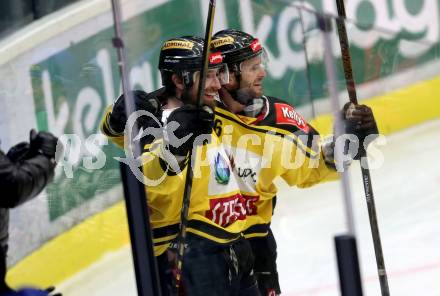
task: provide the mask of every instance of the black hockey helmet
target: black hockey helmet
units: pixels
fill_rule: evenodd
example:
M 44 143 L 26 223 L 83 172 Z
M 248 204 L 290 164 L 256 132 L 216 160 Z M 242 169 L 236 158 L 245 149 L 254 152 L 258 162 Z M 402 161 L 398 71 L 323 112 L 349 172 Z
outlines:
M 251 35 L 242 31 L 234 29 L 227 29 L 217 32 L 213 37 L 210 45 L 212 51 L 216 51 L 221 53 L 223 57 L 223 60 L 233 72 L 238 82 L 241 82 L 242 71 L 245 71 L 242 62 L 261 55 L 261 65 L 265 67 L 268 60 L 268 57 L 266 52 L 259 40 Z M 246 116 L 254 117 L 261 112 L 264 105 L 264 100 L 261 98 L 255 98 L 253 93 L 247 89 L 239 87 L 235 89 L 229 89 L 233 99 L 246 106 L 244 112 Z
M 158 67 L 160 71 L 166 71 L 175 72 L 183 70 L 199 70 L 202 66 L 202 56 L 204 41 L 202 38 L 194 36 L 182 36 L 184 37 L 173 38 L 164 42 L 161 48 Z
M 231 29 L 226 29 L 218 32 L 212 37 L 211 47 L 213 51 L 218 51 L 222 53 L 225 63 L 230 67 L 238 64 L 241 62 L 262 54 L 264 50 L 259 40 L 251 35 L 246 33 L 239 30 Z
M 163 85 L 167 86 L 170 81 L 172 73 L 177 73 L 181 75 L 186 86 L 189 87 L 193 84 L 193 72 L 201 70 L 203 63 L 203 55 L 204 39 L 196 36 L 184 36 L 170 39 L 164 42 L 161 48 L 158 67 L 161 73 Z M 223 65 L 223 56 L 219 53 L 212 53 L 209 58 L 209 68 L 214 68 Z

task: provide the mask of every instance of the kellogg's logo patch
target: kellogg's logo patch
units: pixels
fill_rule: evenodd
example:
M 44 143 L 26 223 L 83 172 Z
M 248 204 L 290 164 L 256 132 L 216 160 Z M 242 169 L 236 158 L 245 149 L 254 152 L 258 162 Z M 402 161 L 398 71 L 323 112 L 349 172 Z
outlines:
M 261 50 L 262 46 L 258 39 L 255 39 L 250 45 L 251 48 L 253 52 L 257 52 L 257 51 Z
M 211 64 L 215 65 L 221 63 L 222 63 L 223 59 L 223 58 L 220 52 L 216 52 L 218 53 L 212 53 L 209 58 L 210 65 Z
M 308 126 L 306 121 L 295 111 L 293 107 L 287 104 L 279 103 L 275 103 L 276 115 L 276 120 L 277 124 L 288 124 L 293 125 L 297 127 L 303 131 L 307 133 L 309 132 L 309 126 Z

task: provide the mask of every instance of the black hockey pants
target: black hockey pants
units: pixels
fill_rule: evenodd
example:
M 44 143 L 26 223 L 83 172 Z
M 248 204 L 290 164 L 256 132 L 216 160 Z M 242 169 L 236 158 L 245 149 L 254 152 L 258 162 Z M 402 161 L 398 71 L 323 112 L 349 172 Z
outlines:
M 254 260 L 249 242 L 243 238 L 229 244 L 219 244 L 209 240 L 193 235 L 189 233 L 186 242 L 187 247 L 185 252 L 182 277 L 183 281 L 183 288 L 185 296 L 203 296 L 207 295 L 218 296 L 260 296 L 256 279 L 253 273 L 253 266 Z M 174 282 L 172 268 L 173 264 L 169 263 L 168 256 L 165 252 L 164 254 L 158 257 L 159 270 L 163 295 L 174 295 L 173 286 Z

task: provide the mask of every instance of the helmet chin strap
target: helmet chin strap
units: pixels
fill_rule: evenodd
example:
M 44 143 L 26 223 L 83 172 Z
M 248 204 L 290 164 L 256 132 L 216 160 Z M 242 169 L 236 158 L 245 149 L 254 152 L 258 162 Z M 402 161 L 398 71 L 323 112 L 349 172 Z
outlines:
M 186 86 L 182 93 L 180 99 L 184 104 L 194 104 L 194 102 L 192 102 L 191 97 L 189 92 L 189 88 L 186 88 Z
M 194 76 L 195 72 L 186 71 L 182 71 L 181 74 L 185 87 L 189 89 L 192 85 L 194 81 Z

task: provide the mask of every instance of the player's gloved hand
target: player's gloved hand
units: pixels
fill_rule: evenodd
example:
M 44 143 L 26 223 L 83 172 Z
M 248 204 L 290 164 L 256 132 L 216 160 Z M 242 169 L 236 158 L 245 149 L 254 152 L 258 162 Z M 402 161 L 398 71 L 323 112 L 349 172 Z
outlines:
M 116 101 L 113 106 L 112 112 L 110 114 L 108 118 L 108 123 L 113 132 L 120 134 L 124 131 L 127 120 L 125 109 L 125 96 L 122 94 Z M 158 99 L 154 97 L 149 96 L 146 92 L 139 90 L 132 91 L 135 104 L 135 111 L 144 110 L 149 112 L 153 114 L 156 118 L 160 118 L 159 114 L 160 112 L 160 103 Z M 155 120 L 147 116 L 140 116 L 136 119 L 140 129 L 142 127 L 146 128 L 151 126 L 151 120 Z
M 165 139 L 168 145 L 168 149 L 173 155 L 186 156 L 189 150 L 195 145 L 202 145 L 204 141 L 195 141 L 198 136 L 203 135 L 207 135 L 208 140 L 214 124 L 214 112 L 212 108 L 205 105 L 198 109 L 195 105 L 187 104 L 173 111 L 168 118 L 165 133 Z
M 7 157 L 13 162 L 17 162 L 21 160 L 26 160 L 29 155 L 30 150 L 30 146 L 28 142 L 20 142 L 14 146 L 10 148 L 10 149 L 7 153 Z
M 371 142 L 376 139 L 379 133 L 377 125 L 371 108 L 365 105 L 356 105 L 349 102 L 344 105 L 343 110 L 343 117 L 345 125 L 345 134 L 354 134 L 359 142 L 359 148 L 358 153 L 354 155 L 354 159 L 360 159 L 361 155 Z
M 49 158 L 55 159 L 56 149 L 57 151 L 58 138 L 50 133 L 46 132 L 36 132 L 33 128 L 30 133 L 30 150 L 33 155 L 39 154 L 43 154 Z

